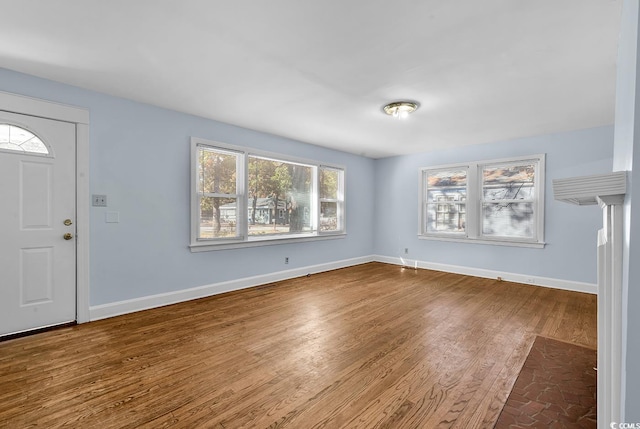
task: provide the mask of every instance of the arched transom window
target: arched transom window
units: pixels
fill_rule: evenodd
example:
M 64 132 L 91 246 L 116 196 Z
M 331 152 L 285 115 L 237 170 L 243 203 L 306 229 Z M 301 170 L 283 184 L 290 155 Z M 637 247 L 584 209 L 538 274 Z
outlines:
M 5 150 L 45 155 L 49 155 L 49 150 L 42 140 L 31 132 L 27 130 L 14 125 L 6 124 L 0 124 L 0 150 Z

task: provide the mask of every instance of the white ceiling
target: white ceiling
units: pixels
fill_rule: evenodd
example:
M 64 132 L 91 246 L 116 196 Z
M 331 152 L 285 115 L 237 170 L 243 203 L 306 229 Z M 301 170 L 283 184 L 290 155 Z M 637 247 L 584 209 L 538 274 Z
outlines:
M 615 71 L 621 0 L 269 0 L 57 0 L 0 0 L 0 66 L 61 82 L 307 142 L 375 158 L 612 124 L 614 117 Z M 382 104 L 399 99 L 418 100 L 422 107 L 404 122 L 382 114 Z

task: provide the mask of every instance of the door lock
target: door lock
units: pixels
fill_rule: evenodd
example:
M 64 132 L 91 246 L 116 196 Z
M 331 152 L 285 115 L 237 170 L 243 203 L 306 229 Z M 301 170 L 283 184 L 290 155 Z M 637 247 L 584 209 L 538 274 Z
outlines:
M 65 220 L 64 221 L 64 225 L 68 226 L 72 225 L 72 223 L 71 219 L 67 219 Z

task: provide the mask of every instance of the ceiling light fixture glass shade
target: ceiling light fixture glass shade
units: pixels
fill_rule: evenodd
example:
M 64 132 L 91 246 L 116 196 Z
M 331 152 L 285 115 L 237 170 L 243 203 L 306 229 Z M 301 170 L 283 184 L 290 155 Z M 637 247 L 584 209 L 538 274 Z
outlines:
M 407 118 L 409 115 L 411 113 L 418 109 L 419 103 L 412 101 L 396 101 L 383 106 L 383 111 L 387 114 L 394 117 L 394 118 L 403 119 Z

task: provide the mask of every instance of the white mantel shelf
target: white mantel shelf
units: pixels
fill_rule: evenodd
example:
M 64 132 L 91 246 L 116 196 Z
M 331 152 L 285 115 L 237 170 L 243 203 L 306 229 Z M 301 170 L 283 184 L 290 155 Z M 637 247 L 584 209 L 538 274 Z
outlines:
M 599 200 L 609 197 L 624 196 L 626 192 L 626 171 L 620 171 L 606 174 L 585 176 L 560 179 L 553 179 L 553 183 L 554 199 L 577 205 L 592 205 L 599 204 Z

